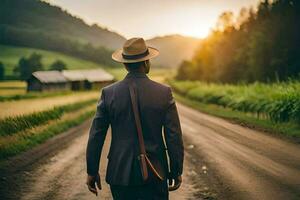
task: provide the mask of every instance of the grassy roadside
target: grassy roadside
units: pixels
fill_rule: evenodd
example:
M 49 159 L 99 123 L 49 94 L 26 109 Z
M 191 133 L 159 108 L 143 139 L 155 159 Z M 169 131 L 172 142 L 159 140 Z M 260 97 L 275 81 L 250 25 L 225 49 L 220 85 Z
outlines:
M 232 110 L 228 108 L 224 108 L 220 106 L 210 104 L 206 104 L 193 100 L 187 98 L 179 94 L 175 93 L 175 97 L 179 102 L 184 104 L 195 109 L 208 114 L 223 118 L 247 127 L 274 134 L 278 136 L 283 136 L 288 138 L 296 142 L 300 142 L 300 125 L 292 122 L 278 123 L 273 122 L 267 119 L 259 119 L 255 117 L 250 116 L 245 113 L 237 111 Z
M 0 162 L 8 158 L 30 149 L 44 142 L 48 139 L 69 129 L 75 126 L 79 125 L 89 118 L 93 116 L 95 112 L 95 104 L 78 111 L 66 114 L 60 119 L 52 121 L 45 125 L 34 128 L 20 132 L 16 134 L 0 138 Z
M 31 114 L 29 113 L 44 111 L 42 110 L 47 110 L 56 106 L 60 106 L 68 104 L 71 104 L 87 100 L 94 99 L 98 99 L 100 94 L 98 93 L 101 91 L 91 91 L 89 92 L 77 92 L 64 95 L 55 96 L 51 97 L 38 98 L 30 99 L 26 99 L 15 101 L 8 101 L 0 102 L 0 118 L 3 118 L 13 116 Z
M 51 97 L 60 96 L 70 94 L 72 94 L 72 91 L 63 91 L 59 92 L 47 92 L 49 93 L 32 92 L 28 93 L 20 94 L 4 95 L 0 96 L 0 102 L 7 101 L 14 101 L 28 99 L 40 98 Z M 1 89 L 0 91 L 1 93 Z
M 94 104 L 97 100 L 98 99 L 90 99 L 92 100 L 88 100 L 71 104 L 64 105 L 55 107 L 48 110 L 38 112 L 34 112 L 26 115 L 12 116 L 2 119 L 0 119 L 0 136 L 12 135 L 21 131 L 25 131 L 26 129 L 30 129 L 39 126 L 43 125 L 47 123 L 52 120 L 59 119 L 65 114 L 79 110 L 87 106 Z

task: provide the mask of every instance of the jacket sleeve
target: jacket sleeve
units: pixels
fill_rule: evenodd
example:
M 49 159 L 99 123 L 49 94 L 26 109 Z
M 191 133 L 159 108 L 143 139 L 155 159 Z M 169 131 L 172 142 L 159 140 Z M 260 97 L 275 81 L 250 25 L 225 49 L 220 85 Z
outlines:
M 94 176 L 98 173 L 100 160 L 102 149 L 106 137 L 108 126 L 109 128 L 109 119 L 108 112 L 105 106 L 105 99 L 104 90 L 103 88 L 100 100 L 98 101 L 96 113 L 92 122 L 91 128 L 90 129 L 88 142 L 86 152 L 87 173 L 92 176 Z
M 182 174 L 183 168 L 184 153 L 184 149 L 182 137 L 182 133 L 178 114 L 175 102 L 170 88 L 168 88 L 167 105 L 167 106 L 164 123 L 164 131 L 167 148 L 170 161 L 170 172 L 169 177 L 174 178 Z

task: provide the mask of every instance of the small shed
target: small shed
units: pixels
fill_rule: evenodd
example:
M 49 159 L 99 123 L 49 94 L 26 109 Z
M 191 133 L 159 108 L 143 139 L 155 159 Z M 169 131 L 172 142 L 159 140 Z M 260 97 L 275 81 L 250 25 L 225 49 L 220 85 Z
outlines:
M 70 82 L 71 88 L 73 90 L 83 90 L 85 89 L 84 86 L 86 78 L 85 77 L 81 70 L 66 70 L 62 71 L 63 76 Z
M 113 82 L 114 82 L 114 78 L 112 75 L 101 69 L 92 69 L 88 70 L 64 70 L 62 73 L 68 81 L 70 81 L 72 90 L 82 90 L 99 89 L 104 86 Z
M 57 71 L 37 71 L 33 73 L 27 81 L 27 91 L 51 91 L 62 90 L 66 90 L 70 89 L 70 86 L 67 79 L 65 78 L 61 72 Z
M 101 69 L 96 69 L 92 70 L 88 70 L 84 71 L 84 75 L 86 79 L 85 82 L 85 89 L 98 89 L 114 82 L 114 78 L 112 75 Z

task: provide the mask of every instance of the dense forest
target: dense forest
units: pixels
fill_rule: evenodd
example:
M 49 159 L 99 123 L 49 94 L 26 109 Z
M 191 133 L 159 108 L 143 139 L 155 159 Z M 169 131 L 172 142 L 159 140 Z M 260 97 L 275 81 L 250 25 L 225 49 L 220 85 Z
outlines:
M 300 1 L 296 0 L 279 0 L 269 1 L 265 0 L 259 4 L 257 9 L 241 9 L 239 16 L 235 18 L 232 12 L 226 12 L 221 15 L 213 31 L 201 44 L 191 61 L 184 61 L 179 68 L 178 72 L 177 79 L 182 80 L 200 80 L 210 82 L 221 82 L 226 83 L 249 82 L 260 81 L 264 82 L 279 81 L 283 81 L 292 78 L 299 78 L 300 68 Z
M 126 40 L 122 36 L 108 30 L 95 25 L 90 26 L 80 19 L 73 16 L 60 8 L 38 0 L 2 0 L 0 6 L 0 43 L 10 45 L 24 46 L 37 48 L 61 52 L 73 56 L 94 61 L 95 62 L 106 65 L 116 65 L 111 59 L 111 50 L 119 47 Z

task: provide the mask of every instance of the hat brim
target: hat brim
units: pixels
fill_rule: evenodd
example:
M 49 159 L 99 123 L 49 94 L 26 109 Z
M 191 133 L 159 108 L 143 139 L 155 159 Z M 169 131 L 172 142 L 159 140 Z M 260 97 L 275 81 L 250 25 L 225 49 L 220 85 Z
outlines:
M 148 47 L 149 54 L 143 57 L 136 59 L 127 59 L 123 58 L 122 54 L 123 50 L 122 48 L 115 51 L 112 55 L 112 59 L 116 61 L 116 62 L 125 63 L 133 63 L 145 61 L 153 58 L 159 55 L 159 51 L 156 49 L 152 47 Z

